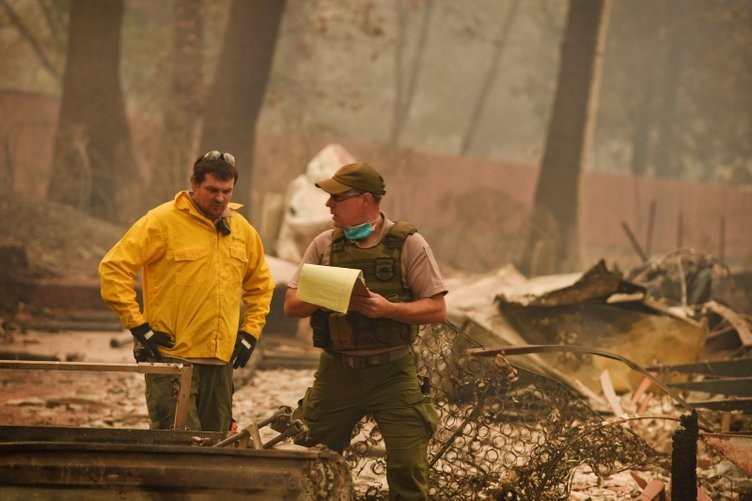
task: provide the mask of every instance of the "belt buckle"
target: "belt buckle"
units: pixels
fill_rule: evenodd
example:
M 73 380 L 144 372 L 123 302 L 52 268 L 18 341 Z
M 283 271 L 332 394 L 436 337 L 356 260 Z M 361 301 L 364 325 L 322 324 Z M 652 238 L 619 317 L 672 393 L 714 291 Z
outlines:
M 382 355 L 380 354 L 376 354 L 378 355 L 373 355 L 365 357 L 363 357 L 363 366 L 366 367 L 373 367 L 378 366 L 382 364 Z
M 356 362 L 357 362 L 357 357 L 354 356 L 341 354 L 340 357 L 341 362 L 344 367 L 353 369 L 360 368 Z
M 363 356 L 350 355 L 339 353 L 336 355 L 343 367 L 354 369 L 361 369 L 379 366 L 391 361 L 394 354 L 393 352 L 386 352 L 373 355 Z

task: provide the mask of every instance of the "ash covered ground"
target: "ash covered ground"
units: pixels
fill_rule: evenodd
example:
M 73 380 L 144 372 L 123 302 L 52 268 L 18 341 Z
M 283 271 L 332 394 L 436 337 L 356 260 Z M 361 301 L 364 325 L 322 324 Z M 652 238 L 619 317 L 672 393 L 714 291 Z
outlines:
M 0 370 L 0 422 L 7 425 L 137 428 L 149 428 L 143 393 L 143 376 L 135 373 L 13 370 Z M 66 207 L 35 201 L 0 199 L 0 216 L 4 229 L 0 239 L 0 245 L 19 245 L 26 249 L 30 274 L 37 277 L 53 277 L 85 282 L 96 281 L 96 266 L 107 249 L 121 237 L 124 228 L 88 216 Z M 263 360 L 265 354 L 287 349 L 299 353 L 304 363 L 289 367 L 271 368 L 256 364 L 239 374 L 234 403 L 234 416 L 240 428 L 270 416 L 281 405 L 294 407 L 312 381 L 315 353 L 305 341 L 287 333 L 280 335 L 269 332 L 258 346 L 257 362 Z M 46 332 L 18 329 L 13 315 L 5 311 L 0 336 L 0 353 L 16 353 L 67 361 L 126 363 L 134 362 L 129 343 L 112 346 L 111 339 L 128 337 L 127 331 L 74 331 Z M 572 480 L 572 499 L 592 499 L 617 500 L 638 498 L 641 488 L 636 477 L 625 471 L 602 482 L 586 469 L 580 469 Z M 704 455 L 698 459 L 698 472 L 706 489 L 711 487 L 715 499 L 736 499 L 740 478 L 733 465 L 715 455 Z M 274 436 L 274 431 L 262 429 L 262 439 Z M 651 429 L 650 433 L 671 436 L 663 430 Z

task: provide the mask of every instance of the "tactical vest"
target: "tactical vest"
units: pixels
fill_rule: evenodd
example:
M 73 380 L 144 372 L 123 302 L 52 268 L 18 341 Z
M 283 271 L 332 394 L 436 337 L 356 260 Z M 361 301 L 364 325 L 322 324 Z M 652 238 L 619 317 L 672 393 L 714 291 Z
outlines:
M 365 283 L 370 290 L 383 296 L 391 302 L 410 302 L 414 300 L 414 293 L 403 285 L 401 263 L 402 248 L 406 238 L 418 230 L 408 221 L 399 221 L 392 226 L 379 244 L 371 248 L 361 248 L 350 242 L 345 238 L 341 229 L 334 230 L 331 252 L 330 265 L 335 266 L 353 268 L 362 270 Z M 336 350 L 345 349 L 387 347 L 413 343 L 417 335 L 417 326 L 407 324 L 389 319 L 371 319 L 354 311 L 344 314 L 330 313 L 328 323 L 331 339 L 331 348 Z

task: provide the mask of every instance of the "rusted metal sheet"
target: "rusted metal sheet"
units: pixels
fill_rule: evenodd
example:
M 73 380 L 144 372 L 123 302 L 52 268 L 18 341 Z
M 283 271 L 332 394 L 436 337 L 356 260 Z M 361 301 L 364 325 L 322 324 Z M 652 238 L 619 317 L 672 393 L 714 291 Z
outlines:
M 621 274 L 607 270 L 604 263 L 600 262 L 581 276 L 575 283 L 560 289 L 547 291 L 539 296 L 499 294 L 496 299 L 499 312 L 525 339 L 526 343 L 539 345 L 560 344 L 587 346 L 623 355 L 643 366 L 653 364 L 659 360 L 666 363 L 684 363 L 696 361 L 702 352 L 707 326 L 644 298 L 644 287 L 621 279 Z M 616 392 L 631 391 L 640 383 L 639 377 L 620 365 L 607 360 L 585 357 L 553 358 L 547 355 L 540 355 L 549 363 L 566 362 L 558 365 L 568 376 L 580 380 L 594 391 L 600 391 L 600 383 L 594 375 L 608 369 Z
M 175 374 L 181 383 L 176 400 L 176 415 L 173 430 L 154 430 L 0 426 L 0 499 L 75 499 L 79 500 L 119 498 L 141 500 L 168 497 L 179 499 L 270 499 L 311 500 L 350 499 L 354 491 L 349 466 L 342 456 L 322 447 L 310 449 L 299 447 L 273 449 L 283 440 L 302 430 L 293 422 L 275 439 L 262 443 L 257 429 L 248 428 L 248 435 L 252 435 L 254 448 L 240 445 L 239 441 L 223 442 L 225 434 L 185 429 L 192 368 L 190 364 L 146 363 L 133 364 L 9 361 L 0 361 L 0 369 L 137 372 L 142 373 Z
M 748 475 L 752 475 L 752 435 L 746 434 L 722 433 L 701 433 L 700 436 L 707 444 L 725 456 L 730 461 L 745 472 Z
M 716 411 L 740 411 L 746 414 L 752 414 L 752 398 L 727 398 L 720 400 L 704 400 L 688 401 L 689 405 L 698 409 L 706 409 Z
M 747 414 L 752 414 L 752 369 L 752 358 L 737 358 L 725 360 L 705 361 L 686 364 L 666 365 L 662 364 L 650 366 L 646 369 L 662 375 L 690 375 L 703 378 L 690 381 L 675 381 L 667 383 L 670 387 L 686 390 L 727 396 L 722 399 L 702 400 L 690 399 L 689 404 L 694 408 L 700 408 L 719 411 L 741 411 Z
M 729 378 L 707 379 L 695 381 L 689 381 L 669 383 L 669 386 L 680 389 L 705 392 L 706 393 L 727 395 L 745 397 L 752 397 L 752 377 L 745 377 L 741 378 Z
M 528 295 L 526 299 L 520 296 L 511 296 L 506 299 L 528 306 L 559 306 L 575 304 L 592 301 L 604 301 L 615 294 L 624 294 L 628 295 L 637 294 L 644 296 L 645 288 L 639 285 L 623 280 L 620 274 L 608 270 L 603 259 L 580 276 L 575 282 L 570 285 L 545 291 L 535 296 Z
M 740 358 L 733 359 L 710 361 L 704 361 L 693 363 L 684 364 L 664 365 L 665 364 L 649 366 L 645 369 L 652 371 L 665 372 L 678 372 L 683 373 L 713 376 L 742 377 L 752 376 L 752 358 Z
M 134 430 L 59 428 L 0 427 L 0 499 L 71 499 L 84 500 L 120 498 L 132 500 L 149 500 L 166 496 L 177 499 L 275 499 L 310 500 L 350 499 L 353 491 L 352 481 L 348 467 L 342 456 L 323 448 L 309 449 L 250 449 L 205 447 L 201 443 L 218 443 L 223 434 L 207 432 Z

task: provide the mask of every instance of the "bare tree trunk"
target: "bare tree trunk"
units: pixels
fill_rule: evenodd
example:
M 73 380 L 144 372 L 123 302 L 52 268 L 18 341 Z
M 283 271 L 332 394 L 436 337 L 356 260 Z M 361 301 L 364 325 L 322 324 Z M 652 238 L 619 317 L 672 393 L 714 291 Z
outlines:
M 468 153 L 471 142 L 474 138 L 479 123 L 480 123 L 491 88 L 496 79 L 499 63 L 506 47 L 509 34 L 516 18 L 520 0 L 513 0 L 499 36 L 494 42 L 494 52 L 489 66 L 485 74 L 471 115 L 469 124 L 463 136 L 460 146 L 460 154 L 464 155 Z
M 657 124 L 658 137 L 655 143 L 655 175 L 677 178 L 682 178 L 682 168 L 676 156 L 680 146 L 677 139 L 678 135 L 676 131 L 678 100 L 679 95 L 678 90 L 681 86 L 681 77 L 683 66 L 684 50 L 682 44 L 682 30 L 684 23 L 682 19 L 682 6 L 672 2 L 662 6 L 662 27 L 663 35 L 667 48 L 663 70 L 662 80 L 657 89 L 660 96 Z
M 580 206 L 582 177 L 587 165 L 595 123 L 602 58 L 610 0 L 570 0 L 566 29 L 562 48 L 557 89 L 546 140 L 546 146 L 537 185 L 526 250 L 520 262 L 521 271 L 531 275 L 577 271 L 582 268 L 582 253 L 580 241 Z
M 401 0 L 396 0 L 396 6 L 398 22 L 398 40 L 395 50 L 395 93 L 392 129 L 390 135 L 390 144 L 396 146 L 406 123 L 415 92 L 425 50 L 432 12 L 434 5 L 433 0 L 426 0 L 422 13 L 423 17 L 414 59 L 410 65 L 405 89 L 404 79 L 403 56 L 406 43 L 407 21 L 406 4 Z
M 245 215 L 250 216 L 253 181 L 253 163 L 256 122 L 261 110 L 272 66 L 278 34 L 285 5 L 285 0 L 234 0 L 231 7 L 222 53 L 218 63 L 213 85 L 207 100 L 201 142 L 202 150 L 218 150 L 232 153 L 237 159 L 240 177 L 236 187 L 234 200 L 245 204 Z
M 96 216 L 113 221 L 125 221 L 141 210 L 136 166 L 133 158 L 130 134 L 119 77 L 121 49 L 121 26 L 124 8 L 123 0 L 72 0 L 71 4 L 67 59 L 64 73 L 62 100 L 60 109 L 51 180 L 47 191 L 49 199 L 76 207 Z
M 192 163 L 198 153 L 194 151 L 197 131 L 202 109 L 200 96 L 202 79 L 203 19 L 201 8 L 203 0 L 173 0 L 174 17 L 175 19 L 173 41 L 173 63 L 170 87 L 163 113 L 163 125 L 157 160 L 157 164 L 153 171 L 150 193 L 153 202 L 171 198 L 178 190 L 187 187 Z

